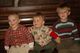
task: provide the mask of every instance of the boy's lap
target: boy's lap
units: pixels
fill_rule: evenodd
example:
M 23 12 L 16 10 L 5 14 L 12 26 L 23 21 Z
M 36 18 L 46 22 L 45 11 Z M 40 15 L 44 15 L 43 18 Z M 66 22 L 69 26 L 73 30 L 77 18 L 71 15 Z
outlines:
M 50 42 L 50 43 L 46 45 L 43 47 L 42 47 L 37 43 L 35 43 L 34 50 L 32 51 L 29 52 L 31 53 L 40 53 L 38 52 L 43 53 L 50 53 L 54 50 L 55 46 L 56 45 L 52 42 Z
M 65 40 L 64 43 L 63 41 L 61 45 L 57 45 L 59 46 L 57 47 L 59 51 L 59 53 L 79 53 L 80 51 L 80 45 L 77 44 L 73 41 L 75 40 Z

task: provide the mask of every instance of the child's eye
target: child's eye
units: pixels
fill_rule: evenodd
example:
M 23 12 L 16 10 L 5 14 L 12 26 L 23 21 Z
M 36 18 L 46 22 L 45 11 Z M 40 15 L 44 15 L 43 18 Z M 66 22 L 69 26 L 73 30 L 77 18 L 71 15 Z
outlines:
M 37 22 L 39 21 L 38 19 Z
M 15 21 L 15 19 L 12 20 Z

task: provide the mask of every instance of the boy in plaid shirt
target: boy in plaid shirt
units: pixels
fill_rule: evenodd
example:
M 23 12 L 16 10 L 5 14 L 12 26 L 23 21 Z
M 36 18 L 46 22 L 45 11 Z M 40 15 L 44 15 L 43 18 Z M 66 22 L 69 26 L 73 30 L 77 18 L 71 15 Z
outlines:
M 19 16 L 17 14 L 13 14 L 8 16 L 8 21 L 10 26 L 8 30 L 6 31 L 5 36 L 5 42 L 4 40 L 5 44 L 5 50 L 7 50 L 7 53 L 28 53 L 29 50 L 32 49 L 34 44 L 32 35 L 30 34 L 32 33 L 29 33 L 28 29 L 25 27 L 19 24 L 20 22 Z M 9 46 L 10 46 L 10 47 L 9 48 Z

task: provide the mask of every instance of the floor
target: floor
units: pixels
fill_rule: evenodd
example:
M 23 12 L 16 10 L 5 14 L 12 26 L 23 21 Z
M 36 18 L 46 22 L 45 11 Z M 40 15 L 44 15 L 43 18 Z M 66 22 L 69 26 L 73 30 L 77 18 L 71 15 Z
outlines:
M 60 48 L 59 53 L 80 53 L 80 41 L 76 43 L 78 45 L 72 44 L 72 48 L 71 46 L 70 49 L 66 48 L 65 49 L 61 49 Z M 3 45 L 3 40 L 0 40 L 0 53 L 6 53 L 5 49 L 4 51 L 4 45 L 3 47 L 4 43 Z M 68 50 L 68 51 L 67 52 L 67 50 Z

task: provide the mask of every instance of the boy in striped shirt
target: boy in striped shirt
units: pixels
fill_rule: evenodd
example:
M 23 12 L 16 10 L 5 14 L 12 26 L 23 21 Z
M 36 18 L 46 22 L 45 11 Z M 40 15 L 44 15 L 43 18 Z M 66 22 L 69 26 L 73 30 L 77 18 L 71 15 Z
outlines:
M 71 10 L 70 7 L 65 4 L 60 5 L 57 9 L 57 11 L 59 18 L 59 19 L 53 26 L 54 31 L 56 31 L 56 32 L 62 40 L 62 44 L 60 45 L 59 46 L 59 50 L 62 48 L 63 49 L 67 48 L 66 52 L 67 51 L 67 53 L 70 53 L 68 52 L 69 50 L 67 49 L 71 49 L 69 48 L 71 47 L 73 43 L 73 38 L 75 40 L 79 40 L 80 39 L 78 35 L 78 30 L 73 21 L 68 18 L 68 16 L 69 16 L 71 12 L 69 11 Z M 65 53 L 65 52 L 64 51 L 64 53 Z

